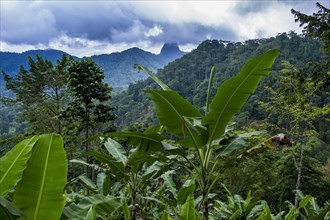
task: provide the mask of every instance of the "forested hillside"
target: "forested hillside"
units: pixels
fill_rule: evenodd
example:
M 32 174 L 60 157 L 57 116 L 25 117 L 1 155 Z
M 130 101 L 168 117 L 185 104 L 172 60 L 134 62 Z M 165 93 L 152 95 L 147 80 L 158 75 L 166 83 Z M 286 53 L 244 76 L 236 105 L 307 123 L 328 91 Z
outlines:
M 208 40 L 203 42 L 193 51 L 179 59 L 171 63 L 159 71 L 157 75 L 163 81 L 172 89 L 178 91 L 182 96 L 187 98 L 191 103 L 197 106 L 202 110 L 206 102 L 206 96 L 205 92 L 207 88 L 211 67 L 216 66 L 216 72 L 211 92 L 213 97 L 216 91 L 216 88 L 226 80 L 237 73 L 248 58 L 262 53 L 270 49 L 275 48 L 281 52 L 273 67 L 270 76 L 262 80 L 255 94 L 249 100 L 244 107 L 242 112 L 237 117 L 241 123 L 245 120 L 265 119 L 266 115 L 265 111 L 260 108 L 258 102 L 262 100 L 266 101 L 272 96 L 265 91 L 265 87 L 269 87 L 276 88 L 279 82 L 279 71 L 284 67 L 280 64 L 284 59 L 297 66 L 303 66 L 309 61 L 318 61 L 326 58 L 326 55 L 322 52 L 320 42 L 312 39 L 307 39 L 292 32 L 290 33 L 283 33 L 268 39 L 260 39 L 250 40 L 243 42 L 227 42 L 216 40 Z M 117 106 L 116 113 L 118 117 L 116 121 L 117 125 L 121 128 L 129 125 L 133 122 L 139 124 L 139 127 L 147 127 L 156 123 L 153 108 L 144 91 L 144 90 L 158 87 L 149 79 L 129 86 L 127 90 L 112 99 L 113 106 Z M 329 98 L 323 97 L 322 102 L 329 102 Z M 132 110 L 131 106 L 135 106 Z M 326 137 L 328 141 L 330 137 Z

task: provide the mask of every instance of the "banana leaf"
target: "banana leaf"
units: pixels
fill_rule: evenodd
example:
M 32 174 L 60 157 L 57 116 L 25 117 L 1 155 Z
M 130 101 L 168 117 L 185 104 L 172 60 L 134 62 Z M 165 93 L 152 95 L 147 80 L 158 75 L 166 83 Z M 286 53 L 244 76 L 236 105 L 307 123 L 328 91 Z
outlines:
M 114 133 L 109 133 L 104 136 L 107 137 L 114 137 L 123 138 L 127 139 L 130 144 L 134 146 L 138 147 L 139 151 L 147 152 L 151 153 L 152 152 L 156 152 L 161 151 L 164 149 L 163 145 L 161 141 L 165 139 L 165 137 L 157 133 L 151 133 L 131 132 L 112 132 Z
M 102 163 L 106 163 L 111 169 L 111 171 L 110 172 L 115 175 L 119 178 L 125 178 L 127 177 L 125 169 L 125 164 L 122 163 L 122 162 L 114 160 L 114 158 L 108 155 L 101 153 L 97 151 L 88 151 L 84 153 L 95 158 L 96 159 Z
M 191 194 L 187 197 L 186 201 L 183 206 L 180 213 L 180 220 L 190 220 L 195 219 L 195 214 L 194 199 L 193 194 Z
M 230 121 L 234 115 L 234 114 L 238 113 L 250 95 L 254 92 L 263 76 L 269 75 L 270 69 L 272 65 L 276 58 L 279 54 L 279 50 L 271 50 L 259 56 L 249 60 L 243 67 L 240 73 L 223 83 L 218 90 L 216 95 L 212 101 L 210 105 L 210 110 L 203 119 L 202 122 L 203 125 L 209 128 L 208 143 L 212 143 L 212 141 L 216 139 L 221 137 L 224 133 L 226 126 Z
M 125 154 L 125 151 L 122 145 L 121 145 L 117 142 L 116 141 L 109 138 L 108 138 L 104 145 L 108 152 L 119 162 L 119 161 L 123 163 L 124 165 L 127 160 L 127 158 Z
M 92 210 L 94 208 L 94 212 L 93 216 L 104 219 L 106 215 L 110 215 L 119 208 L 120 208 L 121 204 L 118 199 L 112 196 L 105 196 L 101 194 L 96 194 L 96 195 L 83 198 L 78 204 L 73 203 L 68 206 L 64 208 L 62 218 L 60 219 L 85 219 L 89 212 L 91 214 Z M 95 207 L 93 208 L 91 209 L 91 207 Z
M 9 201 L 5 198 L 4 197 L 0 197 L 0 219 L 5 220 L 16 219 L 16 217 L 27 218 L 26 214 L 19 209 L 15 206 Z
M 179 136 L 183 136 L 187 135 L 185 130 L 185 126 L 186 120 L 185 122 L 184 117 L 201 117 L 201 114 L 198 109 L 197 109 L 185 99 L 176 92 L 174 91 L 155 91 L 149 90 L 145 92 L 147 92 L 150 96 L 156 107 L 156 111 L 157 117 L 161 125 L 164 125 L 168 131 L 173 133 Z
M 195 189 L 195 184 L 194 180 L 190 180 L 190 179 L 186 181 L 180 189 L 178 193 L 177 200 L 178 205 L 180 205 L 184 204 L 187 199 L 189 195 L 193 193 Z
M 175 184 L 171 176 L 174 172 L 174 170 L 171 170 L 166 172 L 161 176 L 164 181 L 164 184 L 168 190 L 172 193 L 175 198 L 177 198 L 178 192 L 176 188 Z
M 28 159 L 30 158 L 33 146 L 35 145 L 38 140 L 38 136 L 34 136 L 34 137 L 24 140 L 16 145 L 4 156 L 0 160 L 0 196 L 6 195 L 8 191 L 14 187 L 21 179 L 24 171 L 26 167 Z
M 106 168 L 104 168 L 95 164 L 91 164 L 86 162 L 82 160 L 76 159 L 72 159 L 68 162 L 80 164 L 90 167 L 96 171 L 101 172 L 106 172 Z
M 95 210 L 95 206 L 91 206 L 87 214 L 86 219 L 87 220 L 97 220 L 96 211 Z
M 152 79 L 164 90 L 171 90 L 170 88 L 157 77 L 156 76 L 156 75 L 151 72 L 153 71 L 151 71 L 147 68 L 143 66 L 136 64 L 134 66 L 136 69 L 137 67 L 139 71 L 144 70 L 150 77 Z
M 243 138 L 248 138 L 250 137 L 257 136 L 263 133 L 264 132 L 247 132 L 249 133 L 239 134 L 238 133 L 237 137 L 231 138 L 228 140 L 226 140 L 227 144 L 223 145 L 225 144 L 220 143 L 219 147 L 215 146 L 216 150 L 216 158 L 221 157 L 236 156 L 240 155 L 246 151 L 248 149 L 250 149 L 254 146 L 249 146 L 248 142 L 244 140 L 246 139 Z M 234 154 L 235 152 L 236 154 L 236 155 Z
M 94 182 L 88 177 L 84 174 L 81 175 L 76 178 L 79 179 L 88 190 L 90 190 L 90 191 L 95 193 L 99 191 L 98 190 Z
M 102 195 L 106 195 L 106 192 L 107 190 L 103 188 L 107 187 L 108 181 L 108 179 L 106 173 L 99 173 L 97 176 L 96 185 L 98 192 L 104 194 Z
M 188 132 L 189 130 L 189 136 L 185 137 L 185 139 L 179 141 L 179 143 L 183 146 L 196 148 L 197 147 L 199 149 L 206 144 L 207 138 L 207 128 L 201 125 L 201 119 L 199 118 L 184 117 L 185 123 L 184 122 L 185 128 Z
M 32 154 L 28 162 L 27 167 L 24 171 L 21 181 L 17 185 L 13 198 L 13 204 L 27 214 L 29 219 L 59 219 L 65 204 L 65 196 L 62 194 L 67 180 L 67 160 L 63 145 L 63 141 L 60 135 L 53 134 L 39 135 L 39 140 L 35 146 L 33 147 Z

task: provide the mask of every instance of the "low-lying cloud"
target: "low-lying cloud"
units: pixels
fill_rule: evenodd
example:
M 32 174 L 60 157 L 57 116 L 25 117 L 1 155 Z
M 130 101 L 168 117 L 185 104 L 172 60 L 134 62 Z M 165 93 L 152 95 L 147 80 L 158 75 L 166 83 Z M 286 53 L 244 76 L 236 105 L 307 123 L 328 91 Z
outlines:
M 27 48 L 49 48 L 60 49 L 79 56 L 102 53 L 109 53 L 135 46 L 157 53 L 164 42 L 176 42 L 188 50 L 197 45 L 205 39 L 218 39 L 234 41 L 241 41 L 253 38 L 270 37 L 282 32 L 295 31 L 300 33 L 301 29 L 294 21 L 294 16 L 290 13 L 291 7 L 306 13 L 311 13 L 316 10 L 314 1 L 245 1 L 241 1 L 126 1 L 1 1 L 1 50 L 17 51 Z

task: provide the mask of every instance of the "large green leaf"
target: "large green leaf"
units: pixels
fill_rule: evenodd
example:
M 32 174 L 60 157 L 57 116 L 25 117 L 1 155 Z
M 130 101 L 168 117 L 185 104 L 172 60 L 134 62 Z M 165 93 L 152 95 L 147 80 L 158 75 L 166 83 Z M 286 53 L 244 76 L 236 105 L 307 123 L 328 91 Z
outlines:
M 26 214 L 19 209 L 15 206 L 9 201 L 3 197 L 0 197 L 0 219 L 2 220 L 17 219 L 13 217 L 15 216 L 16 217 L 27 218 Z
M 67 160 L 63 145 L 63 141 L 60 135 L 53 134 L 39 135 L 39 140 L 35 146 L 33 147 L 32 154 L 28 162 L 27 167 L 24 171 L 22 179 L 17 185 L 13 198 L 13 204 L 27 214 L 29 219 L 59 219 L 61 215 L 65 202 L 65 197 L 63 193 L 67 178 Z
M 239 75 L 233 77 L 222 84 L 218 90 L 216 95 L 212 101 L 210 105 L 210 110 L 207 114 L 202 120 L 202 124 L 209 127 L 209 134 L 208 143 L 210 143 L 214 140 L 222 136 L 224 132 L 227 125 L 235 114 L 240 111 L 240 110 L 248 98 L 255 90 L 259 82 L 263 76 L 269 75 L 270 69 L 272 65 L 276 58 L 279 54 L 279 50 L 271 50 L 263 54 L 248 61 L 243 67 Z
M 324 203 L 324 207 L 320 208 L 315 199 L 315 198 L 309 195 L 305 196 L 300 190 L 296 190 L 295 193 L 299 200 L 300 200 L 298 209 L 302 209 L 303 208 L 307 219 L 313 219 L 318 220 L 329 219 L 330 217 L 330 206 L 329 202 Z
M 184 125 L 186 129 L 189 133 L 189 136 L 187 136 L 183 139 L 179 141 L 178 141 L 182 146 L 189 147 L 198 148 L 199 154 L 202 155 L 202 152 L 200 148 L 206 144 L 207 138 L 207 128 L 201 125 L 201 118 L 192 118 L 184 117 L 185 122 Z
M 191 220 L 195 219 L 195 214 L 194 199 L 193 194 L 190 194 L 187 198 L 185 203 L 182 208 L 180 214 L 180 220 Z
M 175 198 L 176 198 L 178 193 L 176 188 L 175 185 L 175 184 L 171 176 L 174 172 L 174 170 L 172 170 L 165 172 L 161 177 L 163 178 L 164 182 L 164 184 L 168 190 L 172 193 Z
M 104 219 L 105 216 L 110 214 L 117 210 L 121 205 L 118 199 L 112 196 L 105 196 L 101 194 L 97 194 L 97 195 L 86 197 L 81 200 L 78 204 L 73 203 L 69 205 L 70 206 L 64 208 L 63 213 L 62 219 L 86 219 L 86 217 L 89 213 L 94 212 L 94 216 Z M 93 209 L 95 210 L 93 212 L 92 209 Z M 91 209 L 91 207 L 95 207 L 93 208 Z
M 195 186 L 194 180 L 187 180 L 180 189 L 178 193 L 177 200 L 178 205 L 181 205 L 185 203 L 187 199 L 188 196 L 194 192 Z
M 79 179 L 87 189 L 93 192 L 97 192 L 98 190 L 94 182 L 88 177 L 84 174 L 81 175 L 76 178 Z
M 3 196 L 19 182 L 26 167 L 28 159 L 29 159 L 32 151 L 33 146 L 35 145 L 38 140 L 38 136 L 34 136 L 34 137 L 24 140 L 15 146 L 4 156 L 0 160 L 0 196 Z
M 111 169 L 111 173 L 117 176 L 119 177 L 117 178 L 123 178 L 128 176 L 125 173 L 125 164 L 122 163 L 122 162 L 114 160 L 111 156 L 95 151 L 89 151 L 84 153 L 87 154 L 87 155 L 95 157 L 95 159 L 96 159 L 102 163 L 107 163 Z
M 188 135 L 184 124 L 188 122 L 184 120 L 184 117 L 201 117 L 201 114 L 198 109 L 197 109 L 185 99 L 178 94 L 177 92 L 173 91 L 155 91 L 149 90 L 145 92 L 147 92 L 150 96 L 156 107 L 156 113 L 160 124 L 165 126 L 168 131 L 180 136 L 184 136 Z
M 108 181 L 108 179 L 106 173 L 102 173 L 104 172 L 97 174 L 96 186 L 98 190 L 98 192 L 104 194 L 102 195 L 106 195 L 107 190 L 104 188 L 107 187 Z
M 101 136 L 106 138 L 109 137 L 115 137 L 127 139 L 130 144 L 138 147 L 140 151 L 149 152 L 154 152 L 161 151 L 164 149 L 163 145 L 161 141 L 165 139 L 165 137 L 157 133 L 151 133 L 131 132 L 111 132 Z
M 249 146 L 248 142 L 244 140 L 244 138 L 248 138 L 250 137 L 259 135 L 263 133 L 264 132 L 248 132 L 250 133 L 238 134 L 236 138 L 231 138 L 228 140 L 225 141 L 229 142 L 225 145 L 224 145 L 220 143 L 220 147 L 218 149 L 216 146 L 216 158 L 219 157 L 237 156 L 242 154 L 242 153 L 248 149 L 252 148 L 254 146 Z M 232 153 L 234 153 L 235 151 L 236 155 Z
M 86 219 L 87 220 L 97 220 L 96 211 L 95 210 L 95 206 L 91 206 L 87 214 Z
M 104 168 L 95 164 L 91 164 L 86 162 L 82 160 L 74 159 L 73 159 L 68 162 L 80 164 L 90 167 L 95 170 L 99 172 L 106 172 L 106 168 Z
M 156 76 L 156 75 L 152 73 L 149 69 L 143 66 L 136 64 L 134 66 L 136 69 L 137 67 L 139 71 L 142 70 L 144 70 L 150 77 L 152 79 L 164 90 L 171 90 L 170 88 L 157 77 Z
M 124 165 L 127 160 L 127 158 L 125 154 L 125 151 L 122 145 L 119 144 L 119 143 L 112 139 L 108 138 L 104 145 L 108 152 L 118 161 L 122 162 Z

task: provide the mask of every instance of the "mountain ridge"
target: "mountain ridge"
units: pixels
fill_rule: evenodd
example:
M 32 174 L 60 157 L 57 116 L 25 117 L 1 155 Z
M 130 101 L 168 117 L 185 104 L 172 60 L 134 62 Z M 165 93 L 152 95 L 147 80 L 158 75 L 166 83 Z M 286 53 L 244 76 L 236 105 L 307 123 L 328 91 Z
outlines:
M 182 56 L 187 53 L 180 50 L 177 44 L 175 49 L 172 45 L 172 52 L 165 51 L 165 52 L 159 54 L 155 54 L 145 50 L 135 47 L 119 52 L 115 52 L 108 54 L 103 54 L 90 56 L 104 71 L 106 76 L 105 81 L 116 90 L 122 90 L 128 87 L 128 85 L 142 79 L 148 78 L 145 74 L 141 73 L 134 69 L 134 64 L 138 64 L 146 66 L 155 72 L 170 62 Z M 37 54 L 44 59 L 47 59 L 55 63 L 57 59 L 61 59 L 62 55 L 72 56 L 75 59 L 81 59 L 63 51 L 54 49 L 48 49 L 44 50 L 29 50 L 21 53 L 11 52 L 0 52 L 0 70 L 5 72 L 10 75 L 13 75 L 19 71 L 19 66 L 21 65 L 28 70 L 28 56 L 31 56 L 34 60 Z M 4 86 L 5 82 L 0 74 L 0 86 Z M 166 42 L 163 47 L 169 47 Z

